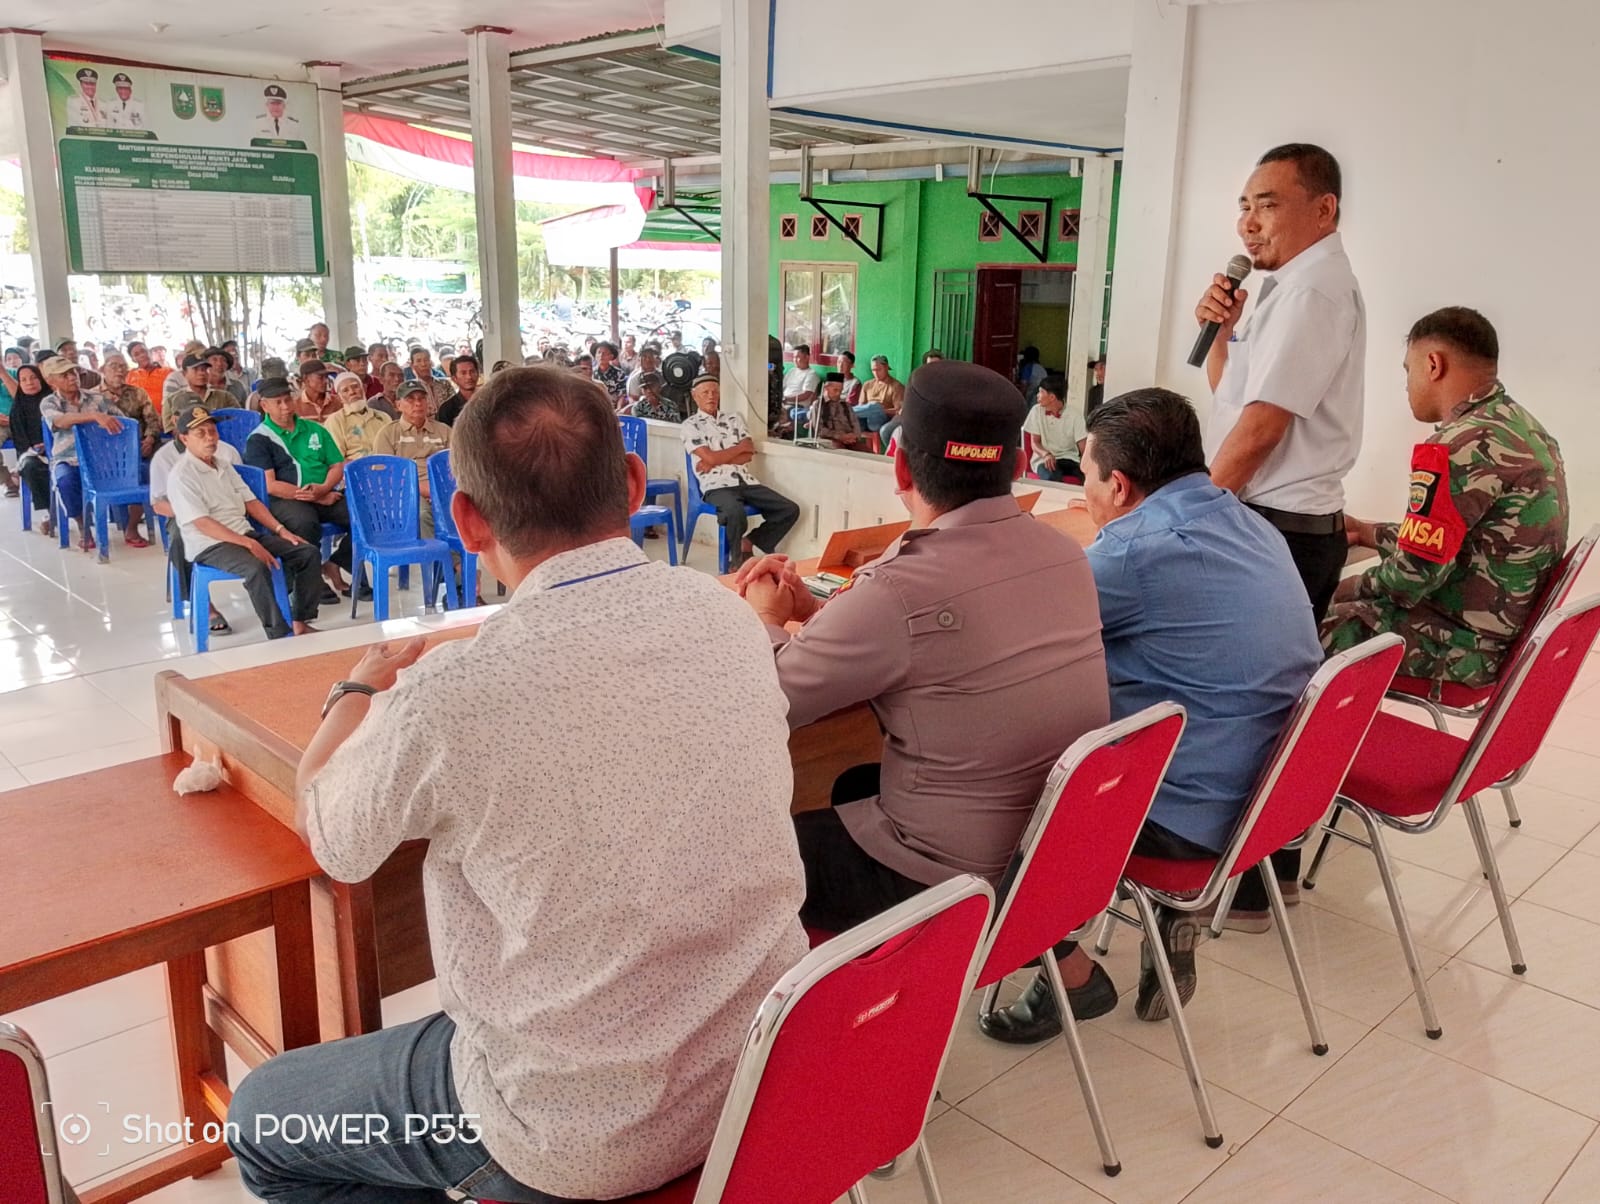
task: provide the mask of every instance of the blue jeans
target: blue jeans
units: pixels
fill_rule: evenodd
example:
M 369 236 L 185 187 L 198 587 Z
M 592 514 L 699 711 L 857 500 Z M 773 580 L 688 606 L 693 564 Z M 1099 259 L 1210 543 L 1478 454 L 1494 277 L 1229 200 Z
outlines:
M 441 1013 L 416 1022 L 357 1037 L 288 1051 L 246 1075 L 229 1108 L 229 1142 L 245 1186 L 258 1198 L 283 1204 L 446 1204 L 446 1188 L 511 1204 L 569 1204 L 519 1183 L 501 1169 L 481 1142 L 423 1126 L 420 1118 L 459 1117 L 463 1111 L 454 1087 L 449 1054 L 455 1024 Z M 334 1131 L 315 1131 L 320 1119 Z
M 864 431 L 868 433 L 877 433 L 890 418 L 882 405 L 878 403 L 866 403 L 853 407 L 854 414 L 861 424 Z
M 1054 470 L 1041 465 L 1033 470 L 1040 479 L 1057 482 L 1064 482 L 1069 481 L 1077 483 L 1082 481 L 1082 470 L 1076 461 L 1058 457 Z

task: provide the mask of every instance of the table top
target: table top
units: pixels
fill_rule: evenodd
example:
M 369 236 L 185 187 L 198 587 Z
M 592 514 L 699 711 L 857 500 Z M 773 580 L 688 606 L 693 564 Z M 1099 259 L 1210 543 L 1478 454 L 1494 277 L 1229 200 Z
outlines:
M 6 888 L 6 907 L 0 911 L 0 972 L 26 966 L 62 954 L 159 928 L 164 922 L 313 878 L 321 871 L 300 838 L 228 786 L 212 792 L 179 796 L 171 789 L 175 776 L 190 763 L 187 755 L 171 753 L 8 793 L 0 830 L 0 881 Z

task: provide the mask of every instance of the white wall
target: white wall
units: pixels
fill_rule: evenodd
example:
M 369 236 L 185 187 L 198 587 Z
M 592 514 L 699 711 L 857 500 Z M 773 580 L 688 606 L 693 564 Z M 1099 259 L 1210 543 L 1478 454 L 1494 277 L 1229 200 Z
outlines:
M 1596 353 L 1594 282 L 1600 279 L 1600 241 L 1595 221 L 1600 165 L 1595 156 L 1600 77 L 1593 68 L 1600 43 L 1600 7 L 1561 0 L 1343 0 L 1337 3 L 1282 0 L 1195 9 L 1175 242 L 1162 333 L 1162 382 L 1205 403 L 1204 377 L 1183 363 L 1194 334 L 1193 303 L 1205 281 L 1239 248 L 1233 232 L 1238 191 L 1258 153 L 1281 141 L 1321 142 L 1338 156 L 1345 172 L 1345 241 L 1365 294 L 1369 323 L 1366 447 L 1348 482 L 1351 511 L 1364 515 L 1396 515 L 1404 504 L 1409 446 L 1427 433 L 1406 411 L 1400 363 L 1404 333 L 1416 318 L 1439 306 L 1459 303 L 1481 309 L 1500 330 L 1503 380 L 1558 438 L 1565 453 L 1575 532 L 1600 519 L 1600 361 Z

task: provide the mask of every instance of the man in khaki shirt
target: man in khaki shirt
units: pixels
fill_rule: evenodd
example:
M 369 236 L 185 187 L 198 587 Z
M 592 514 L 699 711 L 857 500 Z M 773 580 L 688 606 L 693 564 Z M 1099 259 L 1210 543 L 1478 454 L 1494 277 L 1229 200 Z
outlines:
M 397 401 L 401 416 L 399 420 L 388 423 L 377 433 L 372 450 L 374 454 L 399 456 L 411 460 L 417 465 L 420 496 L 420 532 L 423 538 L 434 538 L 434 526 L 427 466 L 428 457 L 448 447 L 451 428 L 428 417 L 429 391 L 422 381 L 408 381 L 401 387 Z
M 749 562 L 738 575 L 741 591 L 769 626 L 792 729 L 862 701 L 870 704 L 885 732 L 881 764 L 855 767 L 835 781 L 832 808 L 794 817 L 807 879 L 803 921 L 832 931 L 846 929 L 942 880 L 972 872 L 996 882 L 1005 871 L 1054 761 L 1077 737 L 1108 722 L 1109 700 L 1095 583 L 1080 545 L 1021 511 L 1011 494 L 1024 402 L 1010 381 L 981 366 L 945 360 L 912 375 L 895 465 L 896 487 L 911 514 L 911 529 L 823 606 L 813 597 L 785 557 L 770 555 Z M 795 619 L 806 625 L 792 637 L 784 626 Z
M 871 379 L 861 387 L 857 404 L 852 408 L 863 431 L 869 433 L 880 432 L 884 426 L 898 417 L 904 400 L 905 386 L 891 375 L 888 358 L 879 354 L 871 359 Z
M 369 406 L 364 383 L 360 375 L 346 371 L 335 378 L 333 391 L 340 401 L 343 408 L 322 421 L 345 460 L 354 460 L 376 452 L 376 437 L 394 420 Z

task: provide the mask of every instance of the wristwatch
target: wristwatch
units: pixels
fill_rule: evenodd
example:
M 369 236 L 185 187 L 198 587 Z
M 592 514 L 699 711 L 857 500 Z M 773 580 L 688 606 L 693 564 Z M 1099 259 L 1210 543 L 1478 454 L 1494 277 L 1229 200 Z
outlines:
M 342 680 L 335 683 L 330 690 L 321 711 L 320 717 L 325 718 L 337 702 L 346 694 L 357 693 L 372 697 L 380 692 L 374 687 L 364 683 L 347 680 Z

